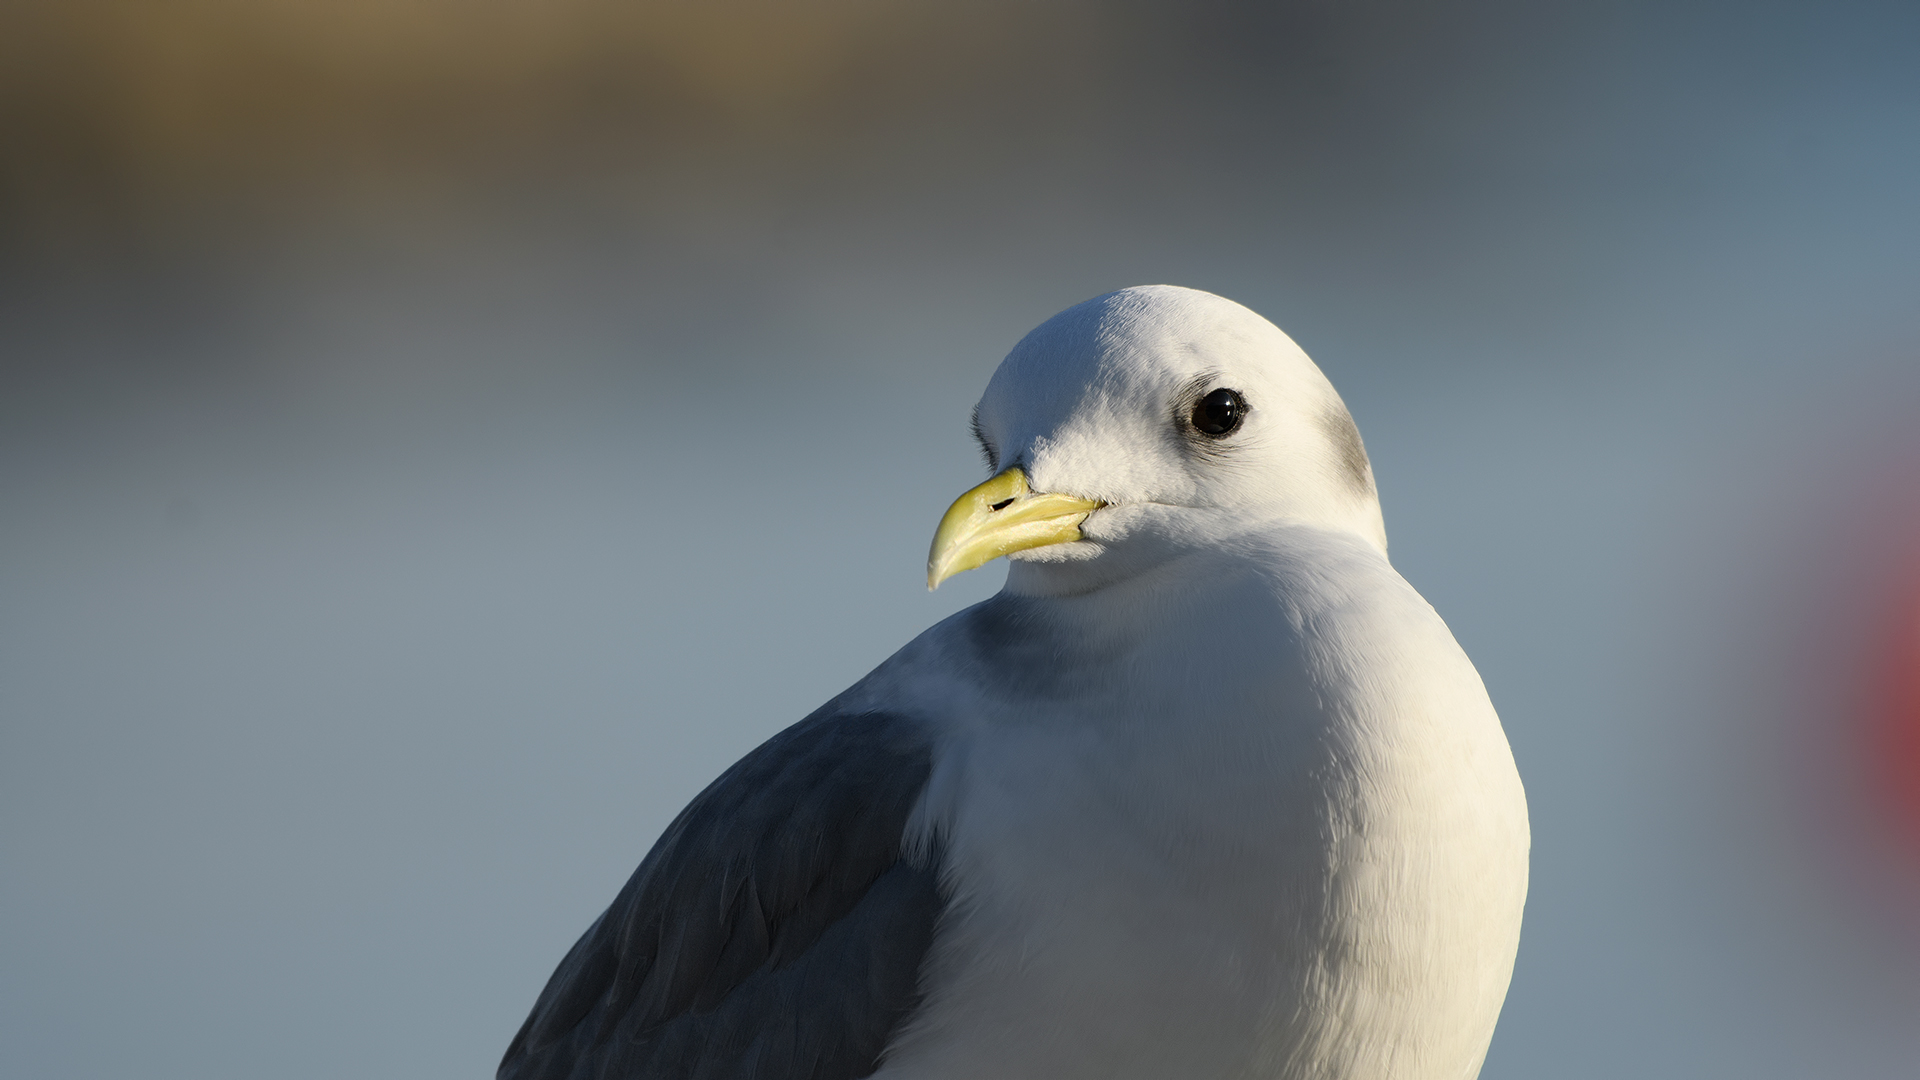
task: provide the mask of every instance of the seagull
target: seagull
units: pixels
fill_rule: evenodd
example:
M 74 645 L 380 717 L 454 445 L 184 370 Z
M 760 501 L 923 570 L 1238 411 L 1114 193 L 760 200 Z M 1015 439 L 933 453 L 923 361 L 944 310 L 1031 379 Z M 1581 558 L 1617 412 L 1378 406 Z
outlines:
M 1203 291 L 1150 285 L 1100 296 L 1059 313 L 1022 339 L 995 372 L 973 416 L 991 478 L 960 497 L 937 526 L 928 583 L 1007 556 L 1005 589 L 927 630 L 846 691 L 742 758 L 688 804 L 555 971 L 499 1066 L 498 1080 L 1469 1080 L 1479 1073 L 1509 984 L 1525 900 L 1530 840 L 1525 797 L 1503 729 L 1478 674 L 1439 616 L 1391 565 L 1371 466 L 1353 419 L 1329 381 L 1288 335 L 1246 307 Z

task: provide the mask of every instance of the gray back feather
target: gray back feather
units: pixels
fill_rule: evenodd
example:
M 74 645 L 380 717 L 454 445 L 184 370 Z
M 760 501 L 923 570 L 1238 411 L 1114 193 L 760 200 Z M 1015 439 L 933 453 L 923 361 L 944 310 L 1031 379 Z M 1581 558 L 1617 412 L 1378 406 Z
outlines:
M 564 958 L 504 1056 L 497 1080 L 737 1080 L 857 1080 L 876 1071 L 889 1037 L 918 1006 L 920 971 L 944 902 L 938 887 L 938 855 L 910 861 L 901 849 L 905 823 L 931 771 L 931 747 L 919 724 L 887 714 L 842 714 L 827 707 L 756 748 L 701 793 L 671 824 L 614 901 Z

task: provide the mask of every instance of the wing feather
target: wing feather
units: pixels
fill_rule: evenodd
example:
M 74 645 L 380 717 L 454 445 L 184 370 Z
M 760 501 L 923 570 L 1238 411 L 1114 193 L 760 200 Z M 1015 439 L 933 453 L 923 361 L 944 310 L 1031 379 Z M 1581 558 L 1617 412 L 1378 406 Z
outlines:
M 610 906 L 564 957 L 502 1061 L 497 1080 L 859 1080 L 877 1069 L 889 1038 L 920 1001 L 919 975 L 944 903 L 938 884 L 938 853 L 909 860 L 902 845 L 906 822 L 931 770 L 931 743 L 918 723 L 886 713 L 841 714 L 829 707 L 775 736 L 724 773 L 674 820 Z

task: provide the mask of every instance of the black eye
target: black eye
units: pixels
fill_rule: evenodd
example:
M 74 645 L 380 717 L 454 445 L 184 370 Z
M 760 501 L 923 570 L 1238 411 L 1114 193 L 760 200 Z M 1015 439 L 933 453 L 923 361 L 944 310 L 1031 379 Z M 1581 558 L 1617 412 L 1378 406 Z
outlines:
M 1215 437 L 1222 437 L 1231 433 L 1241 425 L 1247 410 L 1246 402 L 1237 391 L 1225 388 L 1212 390 L 1195 405 L 1191 419 L 1194 427 L 1203 434 Z

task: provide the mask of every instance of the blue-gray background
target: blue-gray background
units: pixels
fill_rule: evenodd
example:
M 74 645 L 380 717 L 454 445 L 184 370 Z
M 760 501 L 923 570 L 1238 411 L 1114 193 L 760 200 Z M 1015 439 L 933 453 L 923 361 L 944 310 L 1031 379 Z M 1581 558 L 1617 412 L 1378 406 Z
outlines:
M 1293 333 L 1344 391 L 1375 459 L 1397 564 L 1448 618 L 1491 686 L 1528 784 L 1535 822 L 1535 879 L 1519 964 L 1487 1078 L 1920 1076 L 1920 888 L 1873 759 L 1869 663 L 1920 540 L 1920 14 L 1912 3 L 1184 4 L 729 0 L 708 4 L 45 0 L 0 14 L 0 1073 L 41 1078 L 473 1077 L 487 1075 L 549 971 L 685 800 L 739 755 L 856 678 L 921 628 L 999 587 L 997 566 L 923 591 L 924 544 L 947 501 L 981 476 L 965 415 L 1001 354 L 1031 326 L 1065 305 L 1130 283 L 1185 283 L 1240 299 Z

